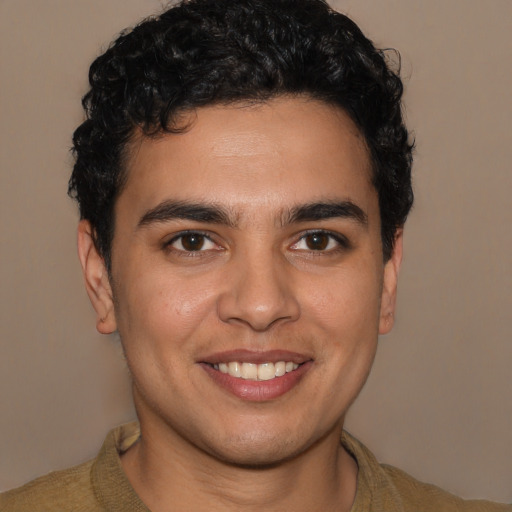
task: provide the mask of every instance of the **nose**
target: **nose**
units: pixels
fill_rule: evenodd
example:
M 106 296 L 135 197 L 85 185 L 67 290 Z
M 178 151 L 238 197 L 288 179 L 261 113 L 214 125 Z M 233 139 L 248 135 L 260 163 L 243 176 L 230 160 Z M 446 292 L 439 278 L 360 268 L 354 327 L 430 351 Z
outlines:
M 268 254 L 265 258 L 261 254 L 245 255 L 230 265 L 224 291 L 219 297 L 218 304 L 218 313 L 221 320 L 226 323 L 246 325 L 255 331 L 264 332 L 279 323 L 296 321 L 300 315 L 300 308 L 298 300 L 293 291 L 293 283 L 292 270 L 286 267 L 286 263 L 280 260 L 279 255 Z

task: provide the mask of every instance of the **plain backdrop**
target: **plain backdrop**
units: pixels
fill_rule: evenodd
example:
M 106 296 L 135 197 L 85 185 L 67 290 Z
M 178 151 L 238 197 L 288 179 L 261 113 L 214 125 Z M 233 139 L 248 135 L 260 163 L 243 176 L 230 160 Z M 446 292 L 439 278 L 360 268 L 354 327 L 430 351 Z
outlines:
M 510 325 L 512 306 L 512 169 L 512 42 L 512 0 L 338 0 L 331 4 L 353 17 L 378 46 L 399 48 L 406 85 L 406 116 L 417 142 L 414 176 L 417 200 L 406 229 L 405 258 L 400 284 L 397 325 L 391 334 L 381 339 L 374 370 L 362 394 L 348 415 L 347 428 L 375 451 L 378 458 L 465 497 L 482 497 L 512 502 L 512 346 Z M 116 336 L 103 337 L 95 332 L 93 314 L 84 290 L 75 247 L 76 209 L 65 193 L 72 160 L 69 153 L 72 130 L 83 120 L 79 100 L 86 90 L 88 65 L 121 29 L 161 9 L 164 2 L 149 0 L 0 0 L 0 145 L 1 348 L 0 355 L 0 490 L 10 488 L 48 471 L 84 461 L 96 454 L 108 429 L 133 418 L 128 377 Z

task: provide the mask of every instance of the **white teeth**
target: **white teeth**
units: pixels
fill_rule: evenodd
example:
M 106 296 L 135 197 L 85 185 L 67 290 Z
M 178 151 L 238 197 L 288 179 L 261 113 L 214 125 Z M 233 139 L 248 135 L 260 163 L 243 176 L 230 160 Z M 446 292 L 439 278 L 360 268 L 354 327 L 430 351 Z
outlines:
M 238 377 L 242 377 L 241 366 L 238 362 L 230 362 L 228 365 L 228 373 L 233 376 Z
M 256 380 L 257 378 L 258 372 L 258 368 L 256 364 L 248 363 L 242 363 L 241 368 L 241 376 L 243 379 L 252 380 Z
M 280 362 L 275 363 L 275 376 L 278 377 L 283 376 L 286 372 L 286 364 L 284 361 L 280 361 Z
M 234 361 L 233 362 L 213 364 L 213 367 L 223 373 L 231 375 L 229 376 L 250 380 L 257 380 L 261 381 L 270 380 L 276 377 L 280 377 L 292 371 L 296 370 L 299 366 L 297 363 L 281 361 L 275 363 L 269 362 L 261 364 L 246 363 L 246 362 L 241 363 Z
M 275 378 L 275 367 L 273 363 L 264 363 L 266 364 L 262 364 L 258 365 L 258 369 L 257 373 L 258 377 L 258 380 L 269 380 Z

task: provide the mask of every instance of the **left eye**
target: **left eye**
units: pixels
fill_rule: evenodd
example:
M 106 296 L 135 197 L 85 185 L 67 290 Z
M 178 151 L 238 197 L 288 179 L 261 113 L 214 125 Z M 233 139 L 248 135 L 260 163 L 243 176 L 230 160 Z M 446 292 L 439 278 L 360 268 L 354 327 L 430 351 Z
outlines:
M 203 234 L 195 232 L 182 234 L 172 239 L 168 245 L 174 249 L 179 251 L 192 252 L 207 251 L 216 248 L 216 244 L 209 238 Z
M 301 237 L 291 248 L 296 250 L 315 251 L 329 251 L 343 245 L 339 239 L 333 235 L 325 232 L 312 232 Z

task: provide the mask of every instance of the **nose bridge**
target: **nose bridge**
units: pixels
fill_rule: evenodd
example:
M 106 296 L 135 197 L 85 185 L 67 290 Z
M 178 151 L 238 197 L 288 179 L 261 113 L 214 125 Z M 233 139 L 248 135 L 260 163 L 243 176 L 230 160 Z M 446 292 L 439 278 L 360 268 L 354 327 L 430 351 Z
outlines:
M 300 311 L 299 305 L 293 292 L 290 271 L 287 267 L 286 260 L 276 251 L 269 247 L 260 247 L 238 253 L 231 263 L 226 284 L 226 289 L 219 299 L 219 317 L 226 322 L 244 323 L 257 331 L 265 331 L 279 321 L 292 321 L 297 319 Z

